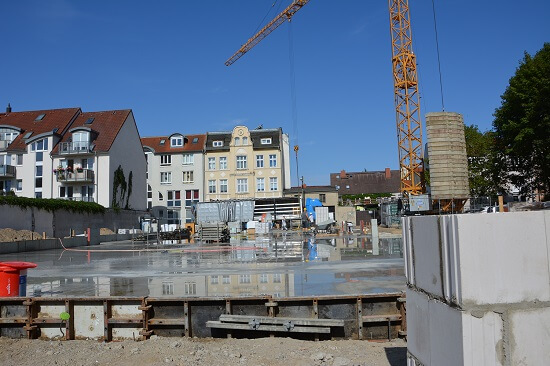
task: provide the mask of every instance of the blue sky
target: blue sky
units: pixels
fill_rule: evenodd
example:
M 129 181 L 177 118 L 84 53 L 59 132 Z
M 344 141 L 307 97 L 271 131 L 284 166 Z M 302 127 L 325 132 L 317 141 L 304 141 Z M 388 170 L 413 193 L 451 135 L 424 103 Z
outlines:
M 132 108 L 141 136 L 167 135 L 176 132 L 191 134 L 232 129 L 237 123 L 253 128 L 261 124 L 266 128 L 281 127 L 300 148 L 299 169 L 308 185 L 329 184 L 329 172 L 352 171 L 396 169 L 398 164 L 387 1 L 343 0 L 312 0 L 294 16 L 291 26 L 284 24 L 233 65 L 227 68 L 224 63 L 254 32 L 268 11 L 267 21 L 275 15 L 279 5 L 286 7 L 290 0 L 263 0 L 161 1 L 70 1 L 66 0 L 22 1 L 1 2 L 0 42 L 2 49 L 0 85 L 0 108 L 10 103 L 14 111 L 74 107 L 89 111 Z M 436 6 L 445 103 L 445 110 L 462 113 L 467 124 L 476 124 L 483 130 L 491 129 L 493 111 L 500 105 L 500 98 L 525 51 L 533 54 L 550 40 L 550 2 L 546 0 L 504 1 L 434 1 Z M 410 0 L 412 25 L 419 72 L 422 114 L 441 110 L 432 2 Z M 297 117 L 297 125 L 293 125 L 289 57 L 289 33 L 293 38 Z M 296 186 L 296 168 L 292 157 L 292 183 Z

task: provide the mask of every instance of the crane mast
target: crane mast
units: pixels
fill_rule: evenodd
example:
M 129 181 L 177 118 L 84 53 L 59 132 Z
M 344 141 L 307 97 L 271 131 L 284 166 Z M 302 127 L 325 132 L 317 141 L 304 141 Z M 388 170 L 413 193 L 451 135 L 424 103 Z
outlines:
M 412 36 L 408 0 L 388 0 L 390 16 L 390 27 L 392 46 L 392 58 L 397 129 L 398 149 L 401 183 L 400 187 L 401 193 L 405 196 L 421 194 L 423 190 L 421 176 L 423 170 L 422 155 L 422 127 L 421 122 L 416 59 L 412 49 Z M 251 38 L 232 56 L 225 63 L 226 67 L 231 65 L 287 20 L 290 20 L 295 13 L 311 0 L 294 0 L 291 4 Z
M 422 193 L 422 128 L 420 116 L 420 109 L 416 58 L 412 49 L 412 36 L 408 0 L 389 0 L 390 26 L 392 45 L 392 58 L 397 129 L 398 149 L 401 179 L 401 191 L 404 196 L 415 195 Z

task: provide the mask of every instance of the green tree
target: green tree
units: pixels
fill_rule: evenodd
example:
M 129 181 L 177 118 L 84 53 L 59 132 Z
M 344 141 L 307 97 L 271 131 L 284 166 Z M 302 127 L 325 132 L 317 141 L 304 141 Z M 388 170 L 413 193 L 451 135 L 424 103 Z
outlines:
M 502 97 L 502 105 L 495 111 L 493 124 L 495 132 L 495 148 L 506 157 L 498 163 L 500 171 L 507 174 L 508 181 L 518 187 L 522 193 L 529 194 L 537 190 L 544 192 L 547 196 L 550 192 L 550 43 L 546 43 L 533 57 L 526 52 Z
M 499 184 L 501 180 L 498 175 L 499 171 L 495 167 L 495 162 L 496 158 L 494 146 L 494 133 L 490 131 L 481 132 L 477 125 L 465 126 L 465 131 L 466 151 L 468 159 L 468 173 L 470 193 L 471 197 L 488 196 L 496 196 L 501 191 Z

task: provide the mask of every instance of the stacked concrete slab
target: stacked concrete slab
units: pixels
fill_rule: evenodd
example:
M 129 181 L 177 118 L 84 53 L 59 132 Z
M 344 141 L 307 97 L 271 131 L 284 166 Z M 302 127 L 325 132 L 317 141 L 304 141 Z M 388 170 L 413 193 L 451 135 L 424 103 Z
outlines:
M 549 365 L 550 358 L 550 211 L 512 213 L 409 217 L 403 219 L 403 231 L 405 254 L 405 270 L 408 284 L 407 297 L 408 365 Z
M 426 114 L 426 127 L 428 143 L 428 149 L 430 176 L 430 184 L 431 194 L 433 199 L 446 199 L 465 198 L 469 197 L 468 170 L 465 139 L 463 118 L 461 114 L 449 112 L 436 112 Z

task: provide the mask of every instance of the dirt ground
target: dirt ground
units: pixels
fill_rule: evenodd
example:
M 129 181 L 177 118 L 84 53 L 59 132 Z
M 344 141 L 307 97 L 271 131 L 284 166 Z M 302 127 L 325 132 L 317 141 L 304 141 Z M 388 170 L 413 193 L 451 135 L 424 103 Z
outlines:
M 161 338 L 153 336 L 151 340 L 136 342 L 132 340 L 108 343 L 82 340 L 73 341 L 17 340 L 0 337 L 0 363 L 4 366 L 67 365 L 111 365 L 130 366 L 153 365 L 203 365 L 207 366 L 226 365 L 275 366 L 279 365 L 292 366 L 372 366 L 387 365 L 394 366 L 406 364 L 406 343 L 400 339 L 389 342 L 374 342 L 351 340 L 323 341 L 303 341 L 287 338 L 234 339 Z
M 0 229 L 0 242 L 8 242 L 26 240 L 42 239 L 42 233 L 33 232 L 28 230 L 16 230 L 9 228 Z

